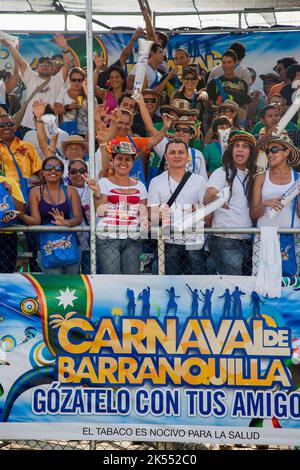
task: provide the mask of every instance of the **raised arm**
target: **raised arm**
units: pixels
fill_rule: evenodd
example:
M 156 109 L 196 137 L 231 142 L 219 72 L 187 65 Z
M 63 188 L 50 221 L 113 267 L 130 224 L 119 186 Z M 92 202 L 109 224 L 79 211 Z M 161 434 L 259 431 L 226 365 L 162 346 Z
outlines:
M 170 115 L 164 113 L 163 118 L 163 127 L 154 135 L 149 138 L 148 146 L 148 150 L 159 143 L 166 135 L 167 132 L 171 126 L 172 122 L 172 119 Z
M 122 66 L 124 66 L 126 62 L 129 58 L 134 46 L 136 40 L 145 34 L 144 29 L 140 27 L 138 27 L 132 36 L 130 40 L 126 46 L 123 50 L 119 58 L 119 62 L 120 61 Z
M 43 100 L 39 99 L 40 100 L 35 100 L 32 105 L 32 107 L 34 115 L 35 125 L 36 123 L 37 137 L 38 143 L 42 151 L 45 158 L 49 157 L 52 152 L 49 147 L 44 123 L 41 119 L 45 112 L 46 104 Z
M 17 62 L 15 61 L 14 69 L 14 73 L 9 77 L 5 84 L 7 93 L 9 94 L 13 91 L 17 84 L 20 79 L 19 70 L 19 66 Z
M 54 41 L 57 45 L 57 46 L 61 48 L 63 53 L 63 65 L 62 69 L 64 81 L 66 81 L 68 77 L 69 72 L 71 65 L 71 60 L 70 58 L 68 44 L 66 40 L 63 35 L 64 34 L 58 33 L 57 32 L 54 36 Z

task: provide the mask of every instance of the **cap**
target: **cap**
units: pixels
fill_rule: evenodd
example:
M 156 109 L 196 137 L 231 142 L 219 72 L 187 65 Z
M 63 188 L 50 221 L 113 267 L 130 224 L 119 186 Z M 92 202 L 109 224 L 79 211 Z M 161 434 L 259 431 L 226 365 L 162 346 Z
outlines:
M 124 141 L 114 143 L 114 141 L 112 141 L 111 144 L 111 153 L 113 154 L 122 153 L 120 154 L 134 155 L 137 153 L 136 152 L 130 142 Z

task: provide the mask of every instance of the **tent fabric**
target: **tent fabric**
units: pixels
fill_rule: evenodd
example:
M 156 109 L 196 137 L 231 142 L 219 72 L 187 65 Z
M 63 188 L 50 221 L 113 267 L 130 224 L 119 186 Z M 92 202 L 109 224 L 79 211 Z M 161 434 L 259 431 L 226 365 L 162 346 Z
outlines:
M 194 13 L 210 11 L 227 11 L 231 10 L 240 11 L 247 9 L 255 10 L 259 12 L 260 9 L 266 9 L 270 8 L 290 10 L 292 8 L 299 8 L 299 0 L 264 0 L 263 2 L 260 0 L 210 0 L 210 2 L 204 2 L 201 0 L 182 0 L 178 3 L 173 0 L 147 0 L 152 12 L 156 13 L 167 12 L 171 15 L 174 13 L 187 12 Z M 10 0 L 6 2 L 1 2 L 0 8 L 0 12 L 46 12 L 53 13 L 59 10 L 59 5 L 68 13 L 85 12 L 85 0 Z M 93 0 L 93 13 L 106 13 L 117 14 L 121 12 L 140 12 L 139 4 L 138 0 L 115 0 L 111 3 L 100 0 Z

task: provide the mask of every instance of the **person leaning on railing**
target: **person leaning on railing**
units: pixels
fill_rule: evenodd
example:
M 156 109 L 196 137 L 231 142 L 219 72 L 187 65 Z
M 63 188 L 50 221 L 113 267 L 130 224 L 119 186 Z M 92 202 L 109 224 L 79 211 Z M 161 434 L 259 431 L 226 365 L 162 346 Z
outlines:
M 114 174 L 106 178 L 101 178 L 98 183 L 94 180 L 87 179 L 88 184 L 94 195 L 95 206 L 99 220 L 97 227 L 103 231 L 97 233 L 97 256 L 104 274 L 140 274 L 141 242 L 139 232 L 142 216 L 147 221 L 146 203 L 147 199 L 147 190 L 142 182 L 129 176 L 137 153 L 129 141 L 111 141 L 112 166 Z
M 222 190 L 226 186 L 230 188 L 230 196 L 228 202 L 212 213 L 212 228 L 248 228 L 253 226 L 250 214 L 250 204 L 253 186 L 253 180 L 256 170 L 256 163 L 257 151 L 255 147 L 256 141 L 252 135 L 244 131 L 232 131 L 229 136 L 228 142 L 228 146 L 223 155 L 223 163 L 222 167 L 215 170 L 210 177 L 208 181 L 204 204 L 207 204 L 217 199 L 217 193 Z M 209 242 L 209 249 L 216 266 L 216 273 L 221 274 L 235 275 L 250 274 L 251 270 L 247 269 L 245 265 L 251 261 L 251 251 L 252 243 L 249 235 L 230 235 L 222 234 L 212 236 Z
M 67 200 L 63 187 L 62 178 L 64 167 L 62 160 L 55 156 L 44 159 L 42 167 L 42 185 L 34 188 L 30 191 L 29 200 L 30 215 L 24 214 L 20 215 L 20 219 L 27 225 L 52 225 L 73 227 L 81 224 L 82 219 L 82 215 L 80 198 L 75 188 L 69 186 L 65 186 L 70 203 Z M 49 268 L 43 268 L 43 272 L 50 274 L 79 274 L 80 262 L 79 263 Z M 70 218 L 72 208 L 73 216 L 74 217 Z
M 300 211 L 299 196 L 297 201 L 293 200 L 282 206 L 282 195 L 289 190 L 294 182 L 299 179 L 299 174 L 292 168 L 300 165 L 300 150 L 294 146 L 290 138 L 285 134 L 279 135 L 269 135 L 259 141 L 257 147 L 265 152 L 268 159 L 268 168 L 265 173 L 258 174 L 255 178 L 253 192 L 251 208 L 251 217 L 256 220 L 258 227 L 269 226 L 275 226 L 281 228 L 300 227 Z M 255 242 L 253 258 L 254 264 L 253 268 L 257 267 L 259 254 L 258 250 L 259 244 Z M 274 209 L 278 212 L 274 218 L 269 217 L 270 209 Z M 284 253 L 283 246 L 282 248 L 282 257 Z M 257 273 L 255 268 L 253 274 Z

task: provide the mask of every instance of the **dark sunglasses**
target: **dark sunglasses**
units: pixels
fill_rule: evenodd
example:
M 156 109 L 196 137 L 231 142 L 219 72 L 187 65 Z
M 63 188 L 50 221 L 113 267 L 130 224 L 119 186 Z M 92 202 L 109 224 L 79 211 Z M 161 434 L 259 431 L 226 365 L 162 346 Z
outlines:
M 266 148 L 265 150 L 265 154 L 268 156 L 270 153 L 275 154 L 279 153 L 281 151 L 285 151 L 286 149 L 281 147 L 275 146 L 274 146 L 270 148 Z
M 82 78 L 70 78 L 71 83 L 72 82 L 76 82 L 81 83 L 85 80 Z
M 190 81 L 194 81 L 198 79 L 195 77 L 183 77 L 183 80 Z
M 191 130 L 193 129 L 188 128 L 176 127 L 174 129 L 175 132 L 182 132 L 186 134 L 194 132 Z
M 72 167 L 69 171 L 70 176 L 71 175 L 75 175 L 79 174 L 82 175 L 87 173 L 87 170 L 84 168 L 77 169 L 73 168 Z
M 9 127 L 13 127 L 14 125 L 14 123 L 10 121 L 8 122 L 0 122 L 0 128 Z
M 234 110 L 231 108 L 226 108 L 222 107 L 219 111 L 218 109 L 218 113 L 221 114 L 225 112 L 225 113 L 228 112 L 232 112 L 233 114 Z
M 48 66 L 52 66 L 53 64 L 53 62 L 47 61 L 43 61 L 38 63 L 40 64 L 38 65 L 46 66 L 44 65 Z
M 45 164 L 44 168 L 42 169 L 45 171 L 49 171 L 56 170 L 54 171 L 62 173 L 64 170 L 64 169 L 60 164 L 56 165 Z
M 157 99 L 153 98 L 145 98 L 144 101 L 146 103 L 154 103 L 152 104 L 157 103 Z

